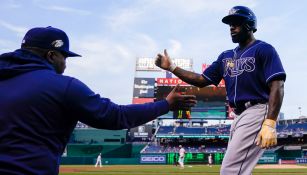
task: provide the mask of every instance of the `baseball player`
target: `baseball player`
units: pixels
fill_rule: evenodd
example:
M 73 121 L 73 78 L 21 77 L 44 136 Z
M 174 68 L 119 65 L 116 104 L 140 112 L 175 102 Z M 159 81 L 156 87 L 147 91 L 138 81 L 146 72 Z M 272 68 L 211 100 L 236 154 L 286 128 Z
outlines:
M 264 151 L 264 148 L 268 148 L 277 144 L 276 127 L 276 120 L 281 107 L 284 93 L 284 82 L 286 78 L 286 74 L 284 70 L 278 54 L 273 46 L 263 41 L 255 39 L 254 34 L 257 30 L 257 20 L 255 15 L 249 7 L 239 6 L 235 6 L 230 10 L 228 15 L 223 18 L 222 22 L 229 25 L 231 38 L 234 43 L 239 43 L 236 48 L 224 51 L 219 56 L 216 61 L 201 74 L 199 74 L 182 69 L 173 64 L 165 49 L 163 54 L 158 54 L 156 61 L 156 65 L 175 74 L 179 78 L 188 83 L 198 87 L 204 87 L 212 84 L 218 85 L 221 80 L 224 79 L 230 107 L 234 108 L 236 115 L 231 127 L 230 133 L 230 137 L 227 150 L 221 166 L 221 175 L 249 175 L 257 163 Z
M 97 157 L 95 167 L 99 166 L 98 165 L 98 163 L 101 168 L 102 166 L 102 157 L 100 152 L 99 155 Z
M 185 150 L 182 146 L 183 145 L 179 145 L 179 149 L 180 147 L 179 152 L 179 157 L 178 162 L 180 166 L 181 170 L 182 169 L 184 168 L 184 164 Z
M 213 160 L 212 155 L 213 154 L 209 154 L 208 159 L 208 166 L 211 167 L 212 167 Z

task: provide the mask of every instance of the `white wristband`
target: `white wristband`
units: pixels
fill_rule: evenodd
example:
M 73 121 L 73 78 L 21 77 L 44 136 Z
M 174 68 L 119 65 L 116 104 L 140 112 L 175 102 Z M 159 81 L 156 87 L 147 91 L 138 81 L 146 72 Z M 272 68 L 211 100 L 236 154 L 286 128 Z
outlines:
M 169 66 L 168 70 L 171 72 L 173 72 L 177 66 L 173 63 Z

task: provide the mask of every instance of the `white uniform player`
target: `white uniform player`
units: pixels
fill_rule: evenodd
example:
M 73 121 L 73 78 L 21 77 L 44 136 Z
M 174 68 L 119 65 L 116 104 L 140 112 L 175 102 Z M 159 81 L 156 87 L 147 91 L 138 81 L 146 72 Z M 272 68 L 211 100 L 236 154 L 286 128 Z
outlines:
M 98 163 L 101 168 L 102 166 L 102 162 L 101 164 L 102 158 L 101 157 L 101 153 L 99 153 L 98 158 L 97 156 L 95 167 L 99 166 L 98 165 Z
M 178 162 L 181 168 L 184 168 L 184 164 L 185 150 L 182 146 L 183 145 L 179 145 L 180 150 L 179 151 L 179 158 Z
M 208 166 L 212 167 L 213 159 L 212 160 L 212 155 L 211 153 L 208 157 Z

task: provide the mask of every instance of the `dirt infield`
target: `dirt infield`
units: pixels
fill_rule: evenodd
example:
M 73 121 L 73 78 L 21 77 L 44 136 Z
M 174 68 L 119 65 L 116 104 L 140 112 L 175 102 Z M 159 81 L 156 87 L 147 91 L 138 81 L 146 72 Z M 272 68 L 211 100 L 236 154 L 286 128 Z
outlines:
M 275 164 L 271 165 L 265 164 L 267 165 L 259 165 L 254 168 L 257 169 L 302 169 L 307 168 L 306 166 L 302 166 L 298 165 L 288 164 L 277 165 Z

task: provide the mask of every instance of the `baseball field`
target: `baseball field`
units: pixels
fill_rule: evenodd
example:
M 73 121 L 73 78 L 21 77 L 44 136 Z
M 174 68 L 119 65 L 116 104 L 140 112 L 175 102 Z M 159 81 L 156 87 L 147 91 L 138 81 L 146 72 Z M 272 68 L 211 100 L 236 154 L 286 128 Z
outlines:
M 181 169 L 177 166 L 165 165 L 108 165 L 101 167 L 96 167 L 96 168 L 92 165 L 84 165 L 80 166 L 76 165 L 66 165 L 60 167 L 60 175 L 71 175 L 75 174 L 90 175 L 96 174 L 95 175 L 101 174 L 108 175 L 173 175 L 182 175 L 180 174 L 189 175 L 219 175 L 220 166 L 214 166 L 210 167 L 206 165 L 186 165 L 185 169 Z M 307 175 L 307 165 L 259 165 L 254 169 L 253 175 L 297 175 L 295 174 L 302 175 Z

